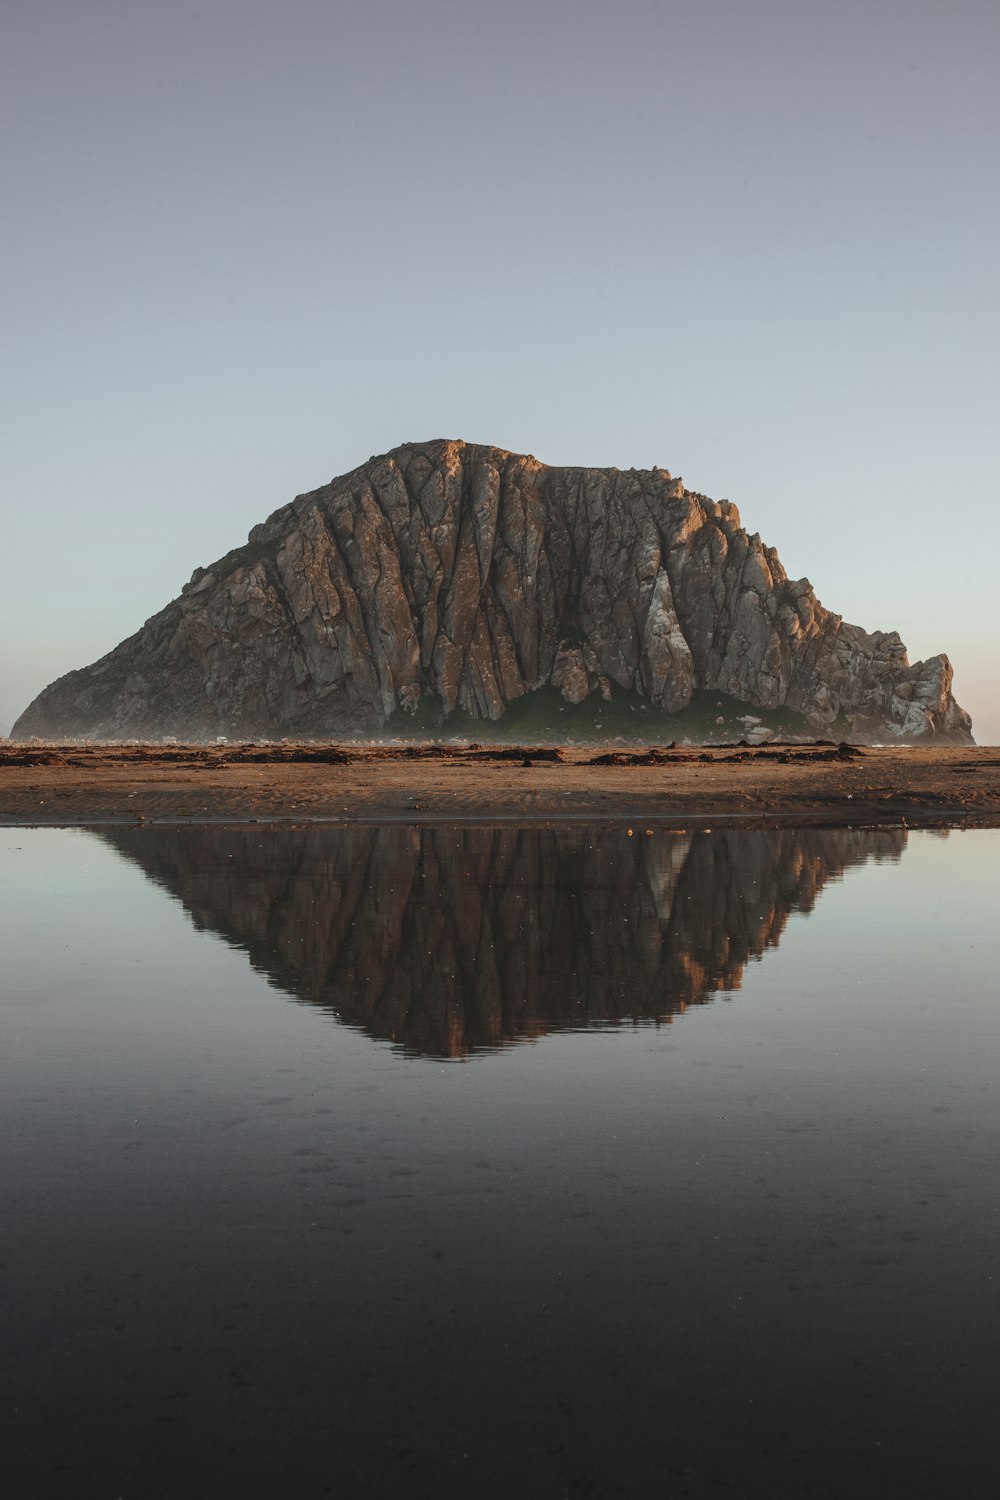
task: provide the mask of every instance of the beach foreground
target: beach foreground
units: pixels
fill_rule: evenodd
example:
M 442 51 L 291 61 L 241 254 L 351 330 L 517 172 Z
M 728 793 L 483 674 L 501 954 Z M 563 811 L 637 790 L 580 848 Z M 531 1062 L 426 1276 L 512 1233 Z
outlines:
M 176 746 L 12 743 L 0 747 L 0 825 L 274 820 L 356 822 L 393 821 L 622 820 L 686 825 L 703 821 L 835 825 L 905 822 L 915 827 L 958 821 L 1000 827 L 1000 749 L 989 747 L 896 748 L 812 745 L 655 748 L 314 744 Z

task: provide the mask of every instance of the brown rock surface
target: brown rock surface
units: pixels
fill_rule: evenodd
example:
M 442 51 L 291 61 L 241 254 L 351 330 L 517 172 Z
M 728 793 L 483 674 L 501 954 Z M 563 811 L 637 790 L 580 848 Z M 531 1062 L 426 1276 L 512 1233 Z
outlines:
M 512 701 L 552 683 L 573 703 L 593 692 L 627 691 L 670 713 L 684 708 L 696 688 L 721 692 L 763 709 L 794 709 L 812 726 L 863 739 L 971 739 L 971 722 L 951 694 L 952 668 L 944 655 L 910 666 L 900 636 L 851 626 L 819 604 L 807 580 L 789 581 L 774 550 L 743 529 L 735 506 L 686 491 L 668 472 L 557 468 L 489 446 L 437 441 L 402 446 L 286 506 L 251 531 L 248 543 L 194 576 L 179 597 L 102 660 L 58 680 L 39 695 L 14 726 L 14 735 L 86 735 L 109 738 L 139 735 L 334 734 L 379 730 L 393 714 L 426 705 L 439 717 L 459 709 L 476 718 L 496 721 Z

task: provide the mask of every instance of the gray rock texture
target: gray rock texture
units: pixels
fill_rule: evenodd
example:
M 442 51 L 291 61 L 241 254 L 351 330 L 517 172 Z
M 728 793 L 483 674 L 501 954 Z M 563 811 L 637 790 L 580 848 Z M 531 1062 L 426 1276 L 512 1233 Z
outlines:
M 821 606 L 807 580 L 789 581 L 774 550 L 742 528 L 736 506 L 691 492 L 666 470 L 556 468 L 493 447 L 441 440 L 402 446 L 278 510 L 250 532 L 247 544 L 194 575 L 178 597 L 106 657 L 48 686 L 13 726 L 14 736 L 317 735 L 377 731 L 398 712 L 416 712 L 423 698 L 446 717 L 457 708 L 478 719 L 497 720 L 513 700 L 551 684 L 570 702 L 624 688 L 669 714 L 685 707 L 695 689 L 712 689 L 765 709 L 791 708 L 814 728 L 864 739 L 971 739 L 971 720 L 951 697 L 952 668 L 943 654 L 911 666 L 898 633 L 866 632 Z

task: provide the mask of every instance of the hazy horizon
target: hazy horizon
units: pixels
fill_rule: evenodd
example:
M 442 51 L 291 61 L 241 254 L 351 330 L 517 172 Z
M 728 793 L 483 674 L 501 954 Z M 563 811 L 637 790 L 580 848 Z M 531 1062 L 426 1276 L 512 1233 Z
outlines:
M 758 3 L 464 3 L 186 3 L 163 10 L 97 0 L 85 7 L 10 0 L 2 19 L 3 188 L 8 211 L 2 512 L 7 571 L 1 604 L 0 733 L 56 677 L 100 658 L 176 596 L 194 568 L 223 556 L 276 507 L 404 441 L 450 436 L 535 454 L 543 463 L 669 469 L 696 490 L 737 503 L 747 528 L 776 548 L 790 576 L 808 575 L 823 605 L 868 630 L 899 630 L 912 662 L 946 651 L 978 742 L 1000 742 L 990 616 L 1000 535 L 996 357 L 1000 320 L 994 263 L 1000 216 L 994 185 L 1000 111 L 994 80 L 1000 13 L 988 5 Z

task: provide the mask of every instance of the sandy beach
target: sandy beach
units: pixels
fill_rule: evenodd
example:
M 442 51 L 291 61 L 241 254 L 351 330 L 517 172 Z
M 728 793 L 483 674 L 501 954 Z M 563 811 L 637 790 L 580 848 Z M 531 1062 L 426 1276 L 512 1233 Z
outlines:
M 0 822 L 8 826 L 162 822 L 330 821 L 487 822 L 546 820 L 653 822 L 688 826 L 704 821 L 829 826 L 879 824 L 1000 826 L 1000 750 L 994 747 L 880 748 L 813 745 L 663 749 L 651 748 L 311 744 L 189 746 L 13 744 L 0 745 Z

